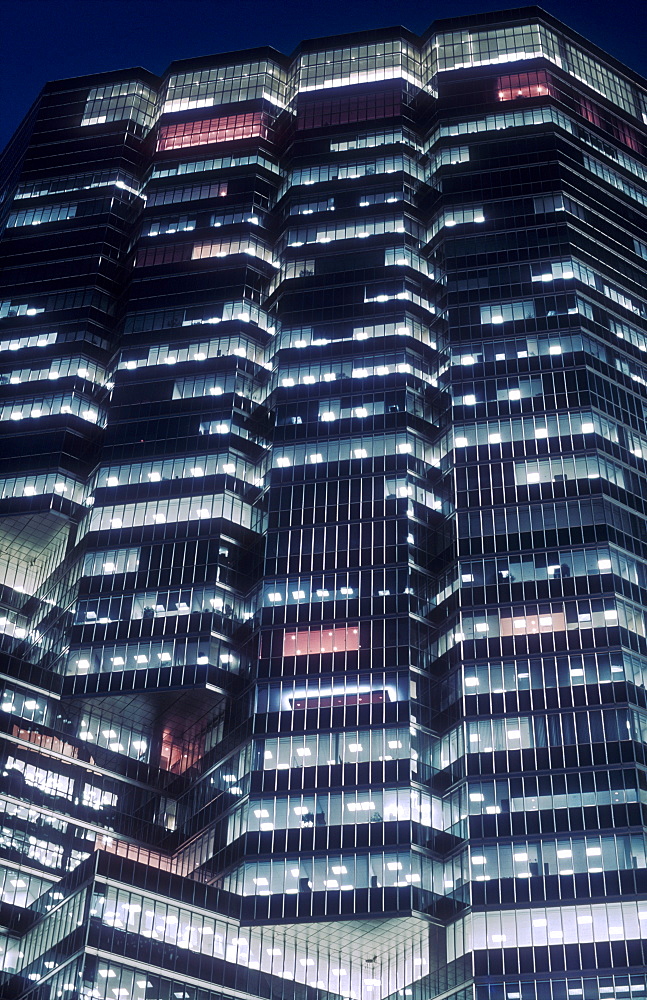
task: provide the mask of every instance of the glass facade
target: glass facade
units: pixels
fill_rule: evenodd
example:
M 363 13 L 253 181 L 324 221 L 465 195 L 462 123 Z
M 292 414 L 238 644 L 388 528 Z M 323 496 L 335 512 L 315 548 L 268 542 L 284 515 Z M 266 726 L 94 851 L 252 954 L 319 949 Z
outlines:
M 647 1000 L 647 675 L 645 462 L 647 458 L 646 91 L 640 78 L 536 8 L 437 22 L 422 39 L 401 29 L 309 41 L 289 58 L 266 48 L 175 63 L 162 79 L 140 70 L 48 84 L 0 162 L 0 574 L 0 946 L 2 995 L 17 1000 L 222 1000 L 241 996 L 279 1000 Z

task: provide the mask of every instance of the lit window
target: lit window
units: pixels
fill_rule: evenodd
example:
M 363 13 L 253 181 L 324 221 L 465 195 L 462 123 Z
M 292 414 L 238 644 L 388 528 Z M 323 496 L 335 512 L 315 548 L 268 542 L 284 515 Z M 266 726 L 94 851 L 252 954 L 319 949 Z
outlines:
M 314 655 L 329 652 L 359 650 L 359 633 L 358 628 L 348 627 L 338 627 L 333 629 L 307 630 L 286 633 L 284 637 L 283 650 L 283 656 L 308 655 Z
M 543 70 L 533 72 L 507 75 L 499 77 L 497 83 L 497 92 L 499 101 L 508 101 L 520 98 L 529 98 L 547 96 L 552 93 L 551 81 L 548 73 Z
M 160 128 L 157 140 L 157 149 L 161 150 L 181 148 L 210 143 L 221 142 L 253 137 L 267 137 L 268 131 L 267 116 L 260 111 L 203 120 L 174 123 Z

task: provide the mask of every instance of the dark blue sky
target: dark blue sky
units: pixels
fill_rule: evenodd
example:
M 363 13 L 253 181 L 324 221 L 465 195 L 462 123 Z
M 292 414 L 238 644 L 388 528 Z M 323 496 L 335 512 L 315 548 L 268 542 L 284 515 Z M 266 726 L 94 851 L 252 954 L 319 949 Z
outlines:
M 421 34 L 434 19 L 523 5 L 481 0 L 305 0 L 0 0 L 0 150 L 4 146 L 46 81 L 112 69 L 141 65 L 158 74 L 175 59 L 268 44 L 289 54 L 302 38 L 401 24 Z M 541 6 L 642 74 L 647 75 L 647 3 L 643 0 L 545 0 Z

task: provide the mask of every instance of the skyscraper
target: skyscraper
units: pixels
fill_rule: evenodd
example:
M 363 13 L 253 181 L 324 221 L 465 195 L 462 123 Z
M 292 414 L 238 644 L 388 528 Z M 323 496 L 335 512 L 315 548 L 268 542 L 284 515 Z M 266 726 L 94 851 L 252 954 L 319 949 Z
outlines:
M 434 23 L 423 38 L 399 28 L 306 41 L 289 57 L 267 48 L 181 61 L 160 78 L 138 68 L 47 85 L 1 160 L 0 420 L 2 697 L 0 701 L 3 996 L 33 1000 L 218 1000 L 235 997 L 292 1000 L 596 1000 L 647 997 L 645 505 L 647 347 L 645 81 L 541 10 L 532 7 Z

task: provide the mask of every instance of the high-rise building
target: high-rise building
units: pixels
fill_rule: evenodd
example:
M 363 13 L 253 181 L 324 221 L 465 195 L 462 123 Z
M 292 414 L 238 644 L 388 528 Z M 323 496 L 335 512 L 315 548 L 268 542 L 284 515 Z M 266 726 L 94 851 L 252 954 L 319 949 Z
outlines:
M 2 159 L 0 333 L 1 740 L 0 805 L 2 996 L 32 1000 L 553 1000 L 647 998 L 646 743 L 647 186 L 645 81 L 537 7 L 436 22 L 422 38 L 400 28 L 305 41 L 289 58 L 268 47 L 173 63 L 161 79 L 138 68 L 47 84 Z

